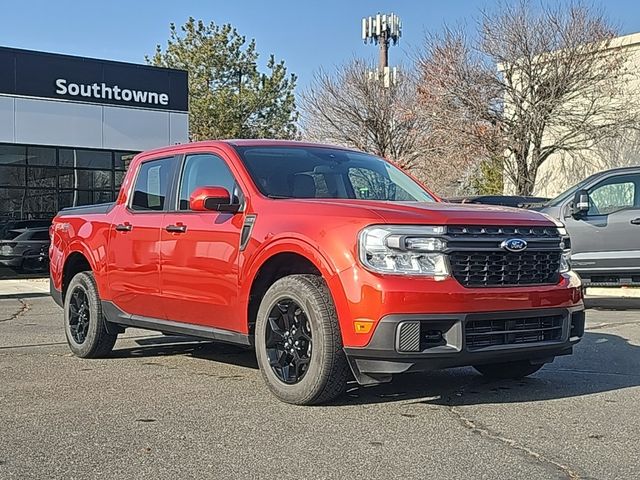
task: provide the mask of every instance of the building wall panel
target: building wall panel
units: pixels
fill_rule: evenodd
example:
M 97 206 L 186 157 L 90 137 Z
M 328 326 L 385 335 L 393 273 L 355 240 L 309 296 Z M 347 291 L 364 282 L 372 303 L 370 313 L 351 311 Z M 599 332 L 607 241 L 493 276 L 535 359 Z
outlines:
M 15 108 L 14 104 L 15 102 L 14 98 L 10 97 L 0 96 L 0 142 L 11 143 L 15 143 L 15 124 L 14 120 Z
M 142 150 L 164 146 L 169 144 L 169 112 L 124 108 L 104 106 L 104 134 L 103 148 L 111 149 Z
M 102 107 L 98 105 L 93 105 L 70 102 L 52 101 L 41 99 L 15 98 L 15 143 L 54 145 L 65 145 L 79 147 L 102 148 Z

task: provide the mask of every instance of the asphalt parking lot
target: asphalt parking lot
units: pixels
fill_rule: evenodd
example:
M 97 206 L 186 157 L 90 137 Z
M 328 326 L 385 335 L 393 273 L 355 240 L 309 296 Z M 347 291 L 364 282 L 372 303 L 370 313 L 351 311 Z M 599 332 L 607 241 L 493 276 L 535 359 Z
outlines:
M 112 359 L 84 360 L 71 356 L 64 341 L 61 310 L 47 297 L 0 298 L 0 478 L 69 479 L 112 478 L 122 479 L 243 478 L 315 478 L 608 479 L 640 477 L 640 404 L 640 310 L 588 310 L 588 331 L 573 357 L 560 358 L 532 377 L 521 381 L 488 382 L 468 368 L 401 377 L 389 385 L 364 389 L 355 387 L 335 405 L 301 408 L 280 403 L 267 392 L 251 351 L 130 329 L 118 342 Z M 618 301 L 607 303 L 607 307 L 637 307 Z

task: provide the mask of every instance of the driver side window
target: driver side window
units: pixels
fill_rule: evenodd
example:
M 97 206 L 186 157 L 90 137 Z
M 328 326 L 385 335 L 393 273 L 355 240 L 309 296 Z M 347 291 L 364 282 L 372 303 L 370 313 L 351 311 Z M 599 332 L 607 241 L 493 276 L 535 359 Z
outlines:
M 636 195 L 637 197 L 636 186 L 638 179 L 631 176 L 621 176 L 611 178 L 593 188 L 589 193 L 590 204 L 589 215 L 607 215 L 625 208 L 632 207 L 637 204 Z
M 217 156 L 212 154 L 195 154 L 186 156 L 180 183 L 179 196 L 179 210 L 189 210 L 189 200 L 191 195 L 196 188 L 208 186 L 214 186 L 223 187 L 230 192 L 232 199 L 232 203 L 240 203 L 238 196 L 240 196 L 236 181 L 224 160 Z

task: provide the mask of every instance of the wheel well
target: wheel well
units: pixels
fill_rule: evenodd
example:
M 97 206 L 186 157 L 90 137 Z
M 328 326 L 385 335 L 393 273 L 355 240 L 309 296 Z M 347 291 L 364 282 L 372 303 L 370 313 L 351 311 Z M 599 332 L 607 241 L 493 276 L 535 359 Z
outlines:
M 253 281 L 250 292 L 248 308 L 248 320 L 249 334 L 253 336 L 257 314 L 262 298 L 266 292 L 274 282 L 283 277 L 294 274 L 312 274 L 320 276 L 321 272 L 317 268 L 310 260 L 301 255 L 294 253 L 280 253 L 270 258 L 262 265 Z
M 86 257 L 82 254 L 74 251 L 67 259 L 63 268 L 62 289 L 62 297 L 64 301 L 67 288 L 73 277 L 78 273 L 84 271 L 91 271 L 91 267 Z

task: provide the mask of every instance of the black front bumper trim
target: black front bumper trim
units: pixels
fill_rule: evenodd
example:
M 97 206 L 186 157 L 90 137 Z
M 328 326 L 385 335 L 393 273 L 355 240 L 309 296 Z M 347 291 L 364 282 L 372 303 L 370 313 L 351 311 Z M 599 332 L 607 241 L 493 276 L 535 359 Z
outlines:
M 396 314 L 382 317 L 368 345 L 364 347 L 345 347 L 345 351 L 356 380 L 361 384 L 375 384 L 390 381 L 393 375 L 403 373 L 473 365 L 524 360 L 540 363 L 551 362 L 555 356 L 571 354 L 573 345 L 579 342 L 584 330 L 584 305 L 568 308 L 509 311 L 457 314 Z M 564 315 L 562 334 L 559 340 L 527 343 L 496 345 L 471 351 L 467 349 L 465 338 L 465 327 L 468 321 L 483 319 L 511 319 Z M 444 341 L 433 346 L 421 344 L 422 350 L 417 352 L 404 352 L 398 351 L 400 345 L 399 328 L 402 324 L 417 321 L 442 332 Z

